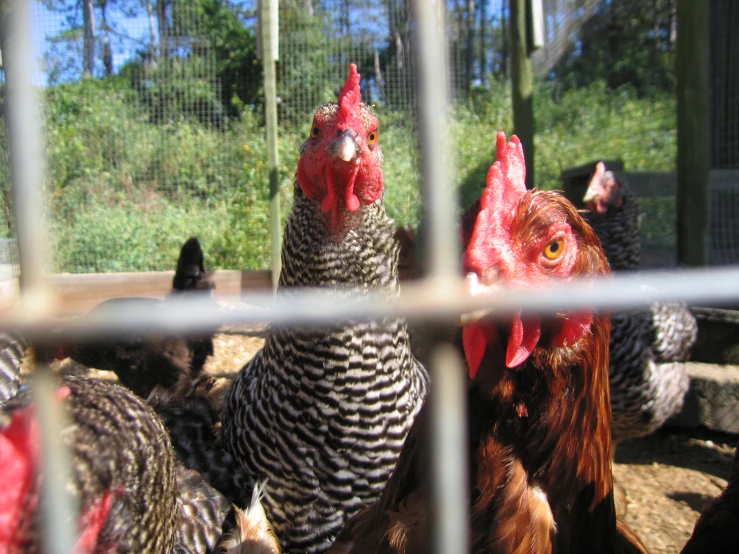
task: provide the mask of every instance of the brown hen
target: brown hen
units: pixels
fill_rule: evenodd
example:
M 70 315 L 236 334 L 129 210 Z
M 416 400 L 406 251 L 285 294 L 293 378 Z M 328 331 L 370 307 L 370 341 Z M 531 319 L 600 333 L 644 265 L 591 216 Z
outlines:
M 608 372 L 609 322 L 602 314 L 582 313 L 542 317 L 518 313 L 506 324 L 485 320 L 470 323 L 465 327 L 463 341 L 471 378 L 468 401 L 471 552 L 480 553 L 602 553 L 645 552 L 644 546 L 628 527 L 617 521 L 613 499 Z M 608 275 L 608 266 L 596 235 L 568 201 L 555 192 L 526 190 L 523 151 L 516 136 L 507 145 L 502 132 L 497 139 L 498 160 L 490 169 L 486 191 L 473 209 L 478 211 L 471 234 L 467 228 L 462 234 L 469 240 L 464 259 L 470 286 L 477 293 L 502 286 L 537 287 L 572 278 Z M 424 409 L 406 441 L 396 469 L 381 498 L 349 521 L 330 552 L 359 554 L 429 552 L 427 541 L 428 496 L 423 425 L 428 414 Z

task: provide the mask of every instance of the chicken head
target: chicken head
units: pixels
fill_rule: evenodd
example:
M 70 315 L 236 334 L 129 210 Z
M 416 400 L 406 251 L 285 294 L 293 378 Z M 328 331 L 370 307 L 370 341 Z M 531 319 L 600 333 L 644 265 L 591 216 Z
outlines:
M 329 216 L 331 230 L 338 230 L 344 212 L 356 212 L 362 203 L 371 204 L 381 196 L 383 189 L 383 177 L 381 166 L 383 157 L 379 144 L 379 121 L 361 100 L 360 78 L 355 65 L 351 63 L 349 75 L 338 98 L 338 103 L 330 102 L 320 107 L 314 115 L 309 138 L 301 145 L 297 176 L 297 181 L 303 193 L 310 199 L 320 203 L 320 209 Z
M 592 231 L 568 200 L 550 191 L 527 190 L 525 186 L 525 163 L 522 145 L 515 135 L 508 144 L 502 131 L 497 137 L 497 160 L 490 168 L 473 230 L 463 260 L 469 286 L 473 294 L 494 292 L 502 286 L 535 288 L 575 277 L 608 273 L 608 267 Z M 527 316 L 519 312 L 514 317 L 507 332 L 505 363 L 509 369 L 524 364 L 542 339 L 543 320 L 537 315 Z M 463 341 L 471 378 L 475 377 L 489 343 L 500 340 L 499 326 L 488 319 L 468 323 L 463 330 Z M 588 332 L 592 319 L 592 312 L 560 314 L 547 324 L 547 338 L 555 349 L 574 345 Z

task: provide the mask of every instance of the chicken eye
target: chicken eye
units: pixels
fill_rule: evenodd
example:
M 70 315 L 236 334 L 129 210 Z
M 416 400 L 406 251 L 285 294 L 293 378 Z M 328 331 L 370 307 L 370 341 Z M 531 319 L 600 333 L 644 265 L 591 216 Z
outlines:
M 543 253 L 545 257 L 549 260 L 555 260 L 559 258 L 562 254 L 564 250 L 564 238 L 560 238 L 553 241 L 546 246 Z
M 373 145 L 377 144 L 379 139 L 379 133 L 378 131 L 374 131 L 369 134 L 367 138 L 368 144 Z
M 314 125 L 312 128 L 311 133 L 311 137 L 315 138 L 315 137 L 319 136 L 320 132 L 320 128 L 318 125 Z

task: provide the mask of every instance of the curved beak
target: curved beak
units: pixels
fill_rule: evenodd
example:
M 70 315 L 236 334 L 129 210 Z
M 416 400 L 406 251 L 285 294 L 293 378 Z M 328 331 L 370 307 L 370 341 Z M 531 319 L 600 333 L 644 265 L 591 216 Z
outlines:
M 602 161 L 596 165 L 596 170 L 592 177 L 585 195 L 582 200 L 586 204 L 597 201 L 598 197 L 604 192 L 603 185 L 603 179 L 606 169 Z
M 358 156 L 361 150 L 356 140 L 357 133 L 354 130 L 347 128 L 340 134 L 338 138 L 331 142 L 328 147 L 328 152 L 333 158 L 337 158 L 347 162 L 354 161 L 358 164 Z

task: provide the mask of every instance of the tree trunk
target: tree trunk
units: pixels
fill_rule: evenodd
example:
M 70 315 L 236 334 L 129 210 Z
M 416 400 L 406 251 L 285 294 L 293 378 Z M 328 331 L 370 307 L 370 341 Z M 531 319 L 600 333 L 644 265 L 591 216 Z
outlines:
M 156 6 L 159 34 L 159 45 L 160 43 L 159 52 L 160 56 L 163 60 L 168 58 L 169 51 L 168 36 L 169 26 L 167 18 L 167 8 L 168 0 L 158 0 Z
M 486 61 L 487 47 L 486 41 L 487 33 L 487 26 L 488 24 L 487 19 L 486 6 L 487 0 L 479 0 L 480 10 L 480 23 L 479 32 L 480 52 L 479 56 L 480 64 L 480 80 L 483 87 L 486 85 L 486 71 L 487 59 Z
M 150 0 L 144 0 L 144 2 L 148 17 L 150 38 L 150 55 L 152 63 L 156 62 L 157 57 L 155 23 L 152 5 Z
M 84 31 L 83 54 L 83 70 L 84 76 L 91 77 L 93 73 L 95 53 L 95 26 L 93 6 L 93 0 L 83 0 Z
M 506 16 L 506 7 L 509 0 L 502 0 L 501 5 L 501 20 L 502 36 L 503 38 L 501 52 L 500 75 L 503 79 L 507 78 L 509 44 L 508 35 L 508 20 Z
M 312 0 L 304 0 L 304 8 L 307 14 L 311 17 L 314 15 L 314 9 Z
M 467 0 L 466 29 L 466 45 L 465 86 L 465 92 L 468 96 L 472 84 L 474 63 L 474 41 L 475 19 L 475 4 L 474 0 Z
M 385 94 L 384 82 L 383 82 L 379 53 L 377 49 L 375 49 L 374 54 L 374 63 L 376 83 L 378 88 L 381 101 L 387 104 L 387 100 Z

